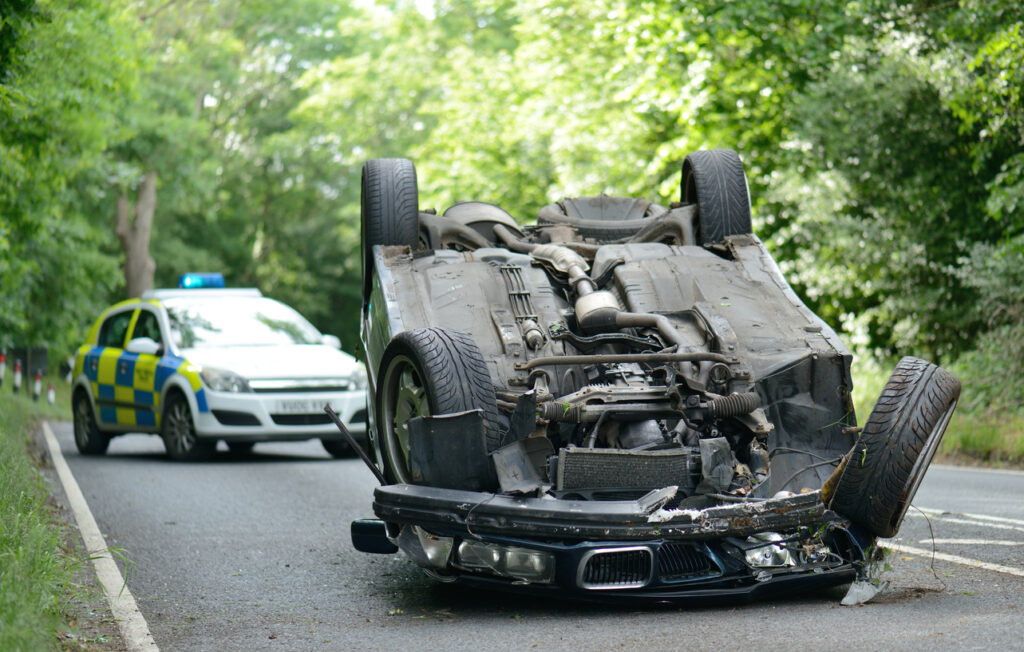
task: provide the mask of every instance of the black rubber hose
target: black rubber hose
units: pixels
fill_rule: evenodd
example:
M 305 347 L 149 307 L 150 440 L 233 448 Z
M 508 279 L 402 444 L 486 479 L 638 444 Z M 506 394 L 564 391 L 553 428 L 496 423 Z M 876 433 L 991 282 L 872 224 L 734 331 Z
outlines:
M 713 411 L 714 416 L 718 418 L 723 418 L 746 415 L 758 408 L 761 404 L 761 398 L 757 393 L 749 392 L 751 393 L 734 394 L 712 401 Z

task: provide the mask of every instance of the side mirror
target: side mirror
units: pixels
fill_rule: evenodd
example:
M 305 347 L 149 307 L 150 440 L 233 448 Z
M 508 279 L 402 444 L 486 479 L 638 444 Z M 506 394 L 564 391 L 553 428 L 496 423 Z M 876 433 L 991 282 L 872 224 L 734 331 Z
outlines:
M 324 334 L 322 337 L 322 343 L 326 345 L 337 349 L 341 349 L 341 341 L 337 336 L 328 334 Z
M 148 337 L 141 337 L 130 340 L 125 348 L 127 352 L 139 354 L 159 355 L 162 348 L 160 344 Z

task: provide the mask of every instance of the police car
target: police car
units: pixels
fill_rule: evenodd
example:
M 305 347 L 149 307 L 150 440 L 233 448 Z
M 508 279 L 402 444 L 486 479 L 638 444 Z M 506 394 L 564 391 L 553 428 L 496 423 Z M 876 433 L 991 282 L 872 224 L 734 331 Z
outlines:
M 366 375 L 362 364 L 341 349 L 337 337 L 322 334 L 291 307 L 262 295 L 257 289 L 224 289 L 222 276 L 216 275 L 182 275 L 178 289 L 147 290 L 141 298 L 122 301 L 105 310 L 89 331 L 87 342 L 77 350 L 72 395 L 75 441 L 80 452 L 87 455 L 105 454 L 112 437 L 129 432 L 159 434 L 171 459 L 194 460 L 210 456 L 220 439 L 237 452 L 249 451 L 257 442 L 320 439 L 327 451 L 337 458 L 348 453 L 346 442 L 323 408 L 330 404 L 358 440 L 366 437 Z

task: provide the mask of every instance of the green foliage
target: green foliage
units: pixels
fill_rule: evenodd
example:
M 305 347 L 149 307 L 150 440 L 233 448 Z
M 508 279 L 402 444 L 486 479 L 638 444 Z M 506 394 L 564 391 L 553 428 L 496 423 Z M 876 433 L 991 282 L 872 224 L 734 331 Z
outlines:
M 94 254 L 100 232 L 83 208 L 81 197 L 102 194 L 108 162 L 104 152 L 120 133 L 119 116 L 133 85 L 132 41 L 116 9 L 95 0 L 80 2 L 52 0 L 10 5 L 3 17 L 4 50 L 11 59 L 4 58 L 0 75 L 0 286 L 4 299 L 0 313 L 0 349 L 15 345 L 50 345 L 60 350 L 68 350 L 80 331 L 80 311 L 94 311 L 107 297 L 97 297 L 116 268 L 114 262 Z
M 677 199 L 681 161 L 692 150 L 727 146 L 741 152 L 748 172 L 757 230 L 801 296 L 859 348 L 884 359 L 912 353 L 957 366 L 978 395 L 964 394 L 968 409 L 1007 404 L 1017 387 L 983 380 L 984 368 L 1020 378 L 1016 352 L 992 366 L 985 362 L 1021 340 L 1015 322 L 991 320 L 999 288 L 1020 287 L 1009 275 L 1024 225 L 1024 6 L 1013 0 L 820 3 L 809 0 L 647 0 L 643 1 L 493 0 L 382 1 L 339 6 L 327 0 L 84 2 L 12 2 L 0 29 L 0 161 L 0 276 L 9 299 L 0 318 L 0 346 L 29 336 L 69 343 L 94 316 L 97 302 L 116 298 L 118 245 L 110 232 L 115 197 L 133 192 L 141 175 L 156 169 L 160 183 L 153 243 L 158 285 L 171 285 L 184 270 L 220 270 L 233 285 L 254 285 L 294 305 L 354 349 L 359 299 L 358 221 L 360 168 L 368 157 L 405 156 L 415 160 L 421 179 L 421 205 L 441 209 L 466 198 L 497 202 L 525 222 L 559 196 L 599 193 L 642 195 L 664 203 Z M 60 250 L 76 252 L 61 264 Z

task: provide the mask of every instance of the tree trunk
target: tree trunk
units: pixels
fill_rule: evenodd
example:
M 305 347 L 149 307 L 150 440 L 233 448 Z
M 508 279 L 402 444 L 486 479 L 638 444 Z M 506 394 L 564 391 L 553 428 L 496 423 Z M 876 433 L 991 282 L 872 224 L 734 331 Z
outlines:
M 155 171 L 151 171 L 143 177 L 138 190 L 138 200 L 133 204 L 124 194 L 117 199 L 117 211 L 115 231 L 121 241 L 125 255 L 125 267 L 126 293 L 128 298 L 139 297 L 145 290 L 152 289 L 154 280 L 155 264 L 149 253 L 149 246 L 156 201 L 156 190 L 157 176 Z

